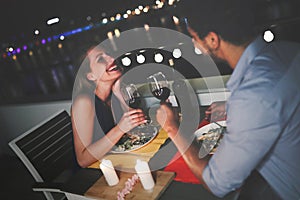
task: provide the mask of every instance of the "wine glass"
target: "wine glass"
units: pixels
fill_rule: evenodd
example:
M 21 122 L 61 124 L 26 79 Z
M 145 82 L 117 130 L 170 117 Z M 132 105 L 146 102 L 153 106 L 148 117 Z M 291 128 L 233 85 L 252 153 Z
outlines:
M 126 85 L 122 87 L 121 86 L 121 91 L 123 98 L 125 102 L 130 108 L 137 109 L 142 109 L 143 105 L 142 102 L 142 98 L 135 84 L 128 84 L 130 85 Z M 147 115 L 145 115 L 145 116 L 147 120 L 146 124 L 144 124 L 140 125 L 139 124 L 139 128 L 142 128 L 146 126 L 144 125 L 152 123 L 151 122 L 151 121 Z
M 141 96 L 137 89 L 137 88 L 134 84 L 130 84 L 121 88 L 122 95 L 126 103 L 130 108 L 137 109 L 141 107 Z
M 169 84 L 165 76 L 162 72 L 158 72 L 148 77 L 147 79 L 149 83 L 150 90 L 155 97 L 163 102 L 167 100 L 169 98 L 170 94 Z

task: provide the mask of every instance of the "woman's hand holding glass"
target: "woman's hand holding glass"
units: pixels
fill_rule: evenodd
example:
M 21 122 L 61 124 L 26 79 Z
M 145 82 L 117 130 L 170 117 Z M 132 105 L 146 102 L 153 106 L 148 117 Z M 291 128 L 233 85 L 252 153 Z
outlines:
M 147 122 L 147 121 L 143 112 L 141 109 L 134 109 L 124 113 L 122 117 L 117 126 L 118 126 L 121 131 L 125 133 L 130 131 L 132 129 L 138 126 Z
M 136 109 L 140 108 L 141 100 L 141 96 L 138 91 L 136 86 L 134 84 L 131 84 L 124 86 L 121 88 L 121 92 L 124 100 L 129 107 L 135 109 Z
M 139 92 L 138 91 L 137 87 L 133 84 L 128 84 L 130 85 L 126 85 L 122 87 L 121 88 L 121 92 L 124 100 L 127 106 L 128 106 L 132 109 L 138 109 L 142 111 L 144 119 L 146 119 L 146 117 L 143 111 L 141 110 L 142 106 L 142 98 Z M 148 123 L 150 122 L 146 120 L 144 123 Z M 143 126 L 142 124 L 141 126 Z

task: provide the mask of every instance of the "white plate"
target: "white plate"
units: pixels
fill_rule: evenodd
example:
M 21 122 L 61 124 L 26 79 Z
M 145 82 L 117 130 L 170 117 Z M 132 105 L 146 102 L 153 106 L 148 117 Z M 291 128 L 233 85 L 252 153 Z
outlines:
M 209 123 L 211 124 L 208 124 L 200 128 L 196 131 L 195 131 L 194 135 L 195 133 L 196 138 L 198 138 L 203 135 L 203 134 L 208 132 L 209 130 L 217 128 L 220 128 L 217 124 L 213 123 Z M 225 120 L 223 121 L 217 121 L 217 123 L 218 123 L 222 126 L 226 126 L 226 122 Z
M 147 126 L 149 127 L 139 128 L 135 129 L 132 133 L 129 134 L 136 135 L 134 132 L 134 131 L 138 131 L 138 135 L 142 135 L 141 133 L 145 133 L 143 135 L 144 136 L 146 137 L 145 141 L 141 140 L 143 141 L 136 140 L 140 143 L 138 144 L 132 144 L 132 139 L 126 136 L 130 135 L 126 133 L 125 133 L 123 137 L 126 137 L 126 139 L 123 138 L 124 141 L 120 142 L 122 143 L 116 143 L 118 144 L 114 146 L 111 151 L 113 153 L 124 153 L 133 151 L 141 148 L 148 144 L 155 138 L 158 133 L 158 131 L 157 127 L 153 126 Z M 124 145 L 125 143 L 129 143 L 130 148 L 125 148 Z

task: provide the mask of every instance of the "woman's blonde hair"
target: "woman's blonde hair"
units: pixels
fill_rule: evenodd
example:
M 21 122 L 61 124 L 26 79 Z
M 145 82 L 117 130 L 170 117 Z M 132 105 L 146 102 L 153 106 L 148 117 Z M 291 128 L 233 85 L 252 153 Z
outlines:
M 79 95 L 83 94 L 88 95 L 93 95 L 96 87 L 96 84 L 92 81 L 87 78 L 88 73 L 90 73 L 91 72 L 90 61 L 88 56 L 89 52 L 93 50 L 94 49 L 98 49 L 102 50 L 104 49 L 99 46 L 99 45 L 97 46 L 92 46 L 88 48 L 88 49 L 80 59 L 82 61 L 78 70 L 75 81 L 73 89 L 73 99 L 74 99 Z

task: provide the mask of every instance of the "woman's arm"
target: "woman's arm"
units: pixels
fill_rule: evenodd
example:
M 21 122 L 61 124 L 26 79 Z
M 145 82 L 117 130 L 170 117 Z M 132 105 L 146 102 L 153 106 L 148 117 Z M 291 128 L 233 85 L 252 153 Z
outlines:
M 72 112 L 71 114 L 74 139 L 74 143 L 76 155 L 78 163 L 81 167 L 86 167 L 99 160 L 117 143 L 124 133 L 141 124 L 145 122 L 144 116 L 141 110 L 132 110 L 128 112 L 124 113 L 119 123 L 108 132 L 104 137 L 93 143 L 94 125 L 94 120 L 95 114 L 94 105 L 92 101 L 89 97 L 85 96 L 79 96 L 75 101 L 72 107 Z

